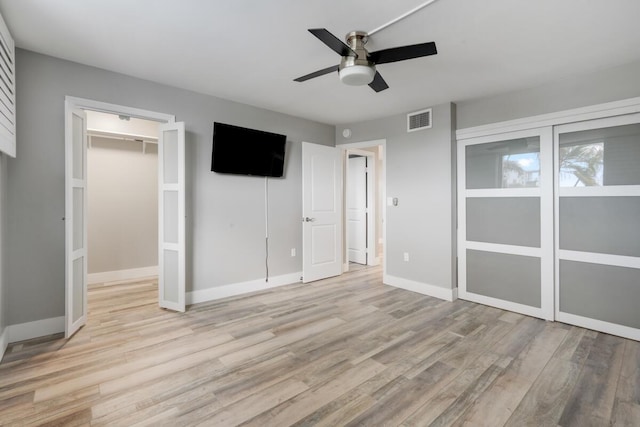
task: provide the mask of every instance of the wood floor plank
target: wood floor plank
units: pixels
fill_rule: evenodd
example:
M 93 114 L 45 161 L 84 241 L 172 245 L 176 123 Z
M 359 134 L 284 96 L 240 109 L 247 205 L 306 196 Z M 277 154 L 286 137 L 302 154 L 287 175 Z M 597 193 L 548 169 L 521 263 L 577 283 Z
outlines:
M 206 362 L 218 360 L 222 356 L 231 354 L 256 343 L 264 342 L 272 338 L 273 334 L 269 332 L 262 333 L 229 342 L 223 342 L 208 348 L 197 350 L 194 349 L 192 353 L 177 356 L 168 361 L 151 366 L 140 368 L 126 375 L 121 375 L 116 378 L 101 382 L 100 389 L 102 395 L 106 395 L 130 388 L 138 386 L 152 380 L 160 378 L 168 374 L 185 370 L 194 366 L 197 366 Z
M 559 422 L 563 426 L 579 426 L 603 424 L 609 423 L 613 406 L 621 368 L 625 342 L 613 336 L 599 333 L 592 346 L 577 383 L 564 410 Z
M 632 425 L 640 420 L 640 342 L 628 340 L 625 343 L 625 347 L 620 376 L 616 392 L 615 401 L 612 413 L 612 424 L 615 426 L 621 426 Z
M 372 396 L 376 399 L 376 405 L 371 407 L 355 419 L 350 421 L 348 425 L 378 425 L 386 423 L 393 425 L 398 424 L 419 408 L 434 391 L 438 389 L 438 385 L 445 382 L 455 369 L 442 362 L 437 362 L 412 380 L 401 377 L 404 381 L 396 381 L 397 387 L 389 387 L 382 393 L 376 393 Z M 410 389 L 413 393 L 406 393 Z
M 447 302 L 382 284 L 380 267 L 361 266 L 352 273 L 307 284 L 298 283 L 190 306 L 184 314 L 157 308 L 157 282 L 154 278 L 93 285 L 89 288 L 88 323 L 69 341 L 58 335 L 10 344 L 0 365 L 0 425 L 32 426 L 235 425 L 272 426 L 400 425 L 507 426 L 537 425 L 640 425 L 640 343 L 576 327 L 549 322 L 461 300 Z
M 316 388 L 304 392 L 266 412 L 247 423 L 248 426 L 283 425 L 290 425 L 307 416 L 331 401 L 384 370 L 385 366 L 369 359 L 337 376 L 332 380 Z
M 476 426 L 482 426 L 503 425 L 509 418 L 537 377 L 566 338 L 567 330 L 548 324 L 534 339 L 528 342 L 498 377 L 495 382 L 488 387 L 485 392 L 474 401 L 455 425 Z
M 118 419 L 129 417 L 141 409 L 151 407 L 185 394 L 189 393 L 192 389 L 197 388 L 207 383 L 221 373 L 214 368 L 221 366 L 218 360 L 214 360 L 186 370 L 170 374 L 161 380 L 152 382 L 103 398 L 92 407 L 93 422 L 108 424 Z
M 573 362 L 556 358 L 552 358 L 532 385 L 505 424 L 510 427 L 531 426 L 557 426 L 564 410 L 570 395 L 578 381 L 582 366 Z
M 486 388 L 490 385 L 501 371 L 497 364 L 501 362 L 501 356 L 487 352 L 482 354 L 461 371 L 455 371 L 457 374 L 453 380 L 435 394 L 402 422 L 403 426 L 415 426 L 442 425 L 453 422 L 462 414 L 461 409 Z
M 204 419 L 198 425 L 204 427 L 215 425 L 238 425 L 253 418 L 259 414 L 270 409 L 284 401 L 292 399 L 308 389 L 307 385 L 299 381 L 292 379 L 287 379 L 270 387 L 228 406 L 223 410 Z
M 221 344 L 233 340 L 234 338 L 228 335 L 223 334 L 219 335 L 214 335 L 205 340 L 192 342 L 188 345 L 176 346 L 161 353 L 151 353 L 142 357 L 128 361 L 117 366 L 113 366 L 106 369 L 98 369 L 90 375 L 74 378 L 55 384 L 42 387 L 37 389 L 34 398 L 34 402 L 43 401 L 67 393 L 71 390 L 78 389 L 102 383 L 164 362 L 173 360 L 177 357 Z

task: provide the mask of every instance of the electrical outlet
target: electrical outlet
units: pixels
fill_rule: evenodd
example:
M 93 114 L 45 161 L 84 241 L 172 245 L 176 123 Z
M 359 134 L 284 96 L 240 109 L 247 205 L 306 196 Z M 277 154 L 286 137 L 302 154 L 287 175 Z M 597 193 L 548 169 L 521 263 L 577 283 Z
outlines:
M 409 254 L 408 252 L 404 252 L 404 260 L 405 262 L 409 262 Z
M 291 248 L 291 257 L 295 257 L 296 255 L 296 248 Z

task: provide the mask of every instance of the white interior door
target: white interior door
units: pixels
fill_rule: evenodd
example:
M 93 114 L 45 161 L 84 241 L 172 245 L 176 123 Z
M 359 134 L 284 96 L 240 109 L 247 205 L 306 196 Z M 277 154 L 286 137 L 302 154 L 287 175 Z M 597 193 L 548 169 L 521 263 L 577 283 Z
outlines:
M 185 311 L 185 173 L 185 131 L 184 122 L 177 122 L 159 126 L 159 159 L 158 163 L 159 179 L 159 264 L 158 272 L 159 282 L 159 303 L 160 307 L 178 311 Z
M 348 180 L 346 201 L 347 205 L 348 257 L 349 262 L 353 262 L 361 264 L 367 264 L 367 161 L 367 157 L 361 156 L 348 158 Z
M 65 320 L 65 337 L 69 338 L 86 323 L 87 315 L 87 227 L 86 223 L 87 211 L 86 188 L 86 163 L 87 153 L 86 116 L 83 110 L 72 109 L 66 118 L 65 165 L 65 279 L 66 283 Z
M 342 274 L 342 166 L 340 149 L 326 146 L 302 142 L 302 157 L 303 239 L 303 282 L 309 282 Z

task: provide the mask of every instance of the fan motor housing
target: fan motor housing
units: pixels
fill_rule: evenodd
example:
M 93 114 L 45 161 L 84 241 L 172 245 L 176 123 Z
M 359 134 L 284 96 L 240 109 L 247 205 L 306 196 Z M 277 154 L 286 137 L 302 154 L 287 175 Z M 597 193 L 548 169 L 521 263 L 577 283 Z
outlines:
M 376 73 L 375 64 L 368 60 L 368 54 L 365 48 L 365 45 L 368 39 L 368 34 L 363 31 L 354 31 L 347 34 L 345 38 L 348 45 L 357 55 L 356 57 L 350 56 L 343 56 L 339 68 L 340 80 L 344 83 L 350 85 L 364 85 L 370 83 L 373 79 Z

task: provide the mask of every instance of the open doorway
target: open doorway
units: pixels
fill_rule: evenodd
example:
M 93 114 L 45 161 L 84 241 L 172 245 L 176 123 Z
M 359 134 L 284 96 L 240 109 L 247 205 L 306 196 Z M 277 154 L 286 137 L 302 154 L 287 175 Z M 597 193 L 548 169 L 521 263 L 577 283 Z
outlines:
M 65 337 L 69 338 L 87 322 L 88 257 L 88 205 L 87 201 L 88 179 L 87 167 L 88 139 L 87 112 L 94 111 L 115 114 L 120 121 L 120 116 L 154 121 L 158 129 L 157 150 L 157 222 L 158 228 L 157 246 L 158 303 L 160 307 L 178 311 L 185 311 L 186 290 L 185 193 L 185 122 L 176 122 L 173 115 L 67 96 L 65 100 L 65 329 Z
M 87 237 L 88 285 L 158 276 L 158 122 L 126 116 L 87 110 L 87 205 Z
M 386 188 L 385 167 L 385 139 L 342 145 L 344 162 L 344 203 L 343 228 L 344 266 L 343 271 L 347 272 L 367 266 L 376 266 L 384 262 L 384 244 L 385 240 L 384 225 L 384 204 Z

